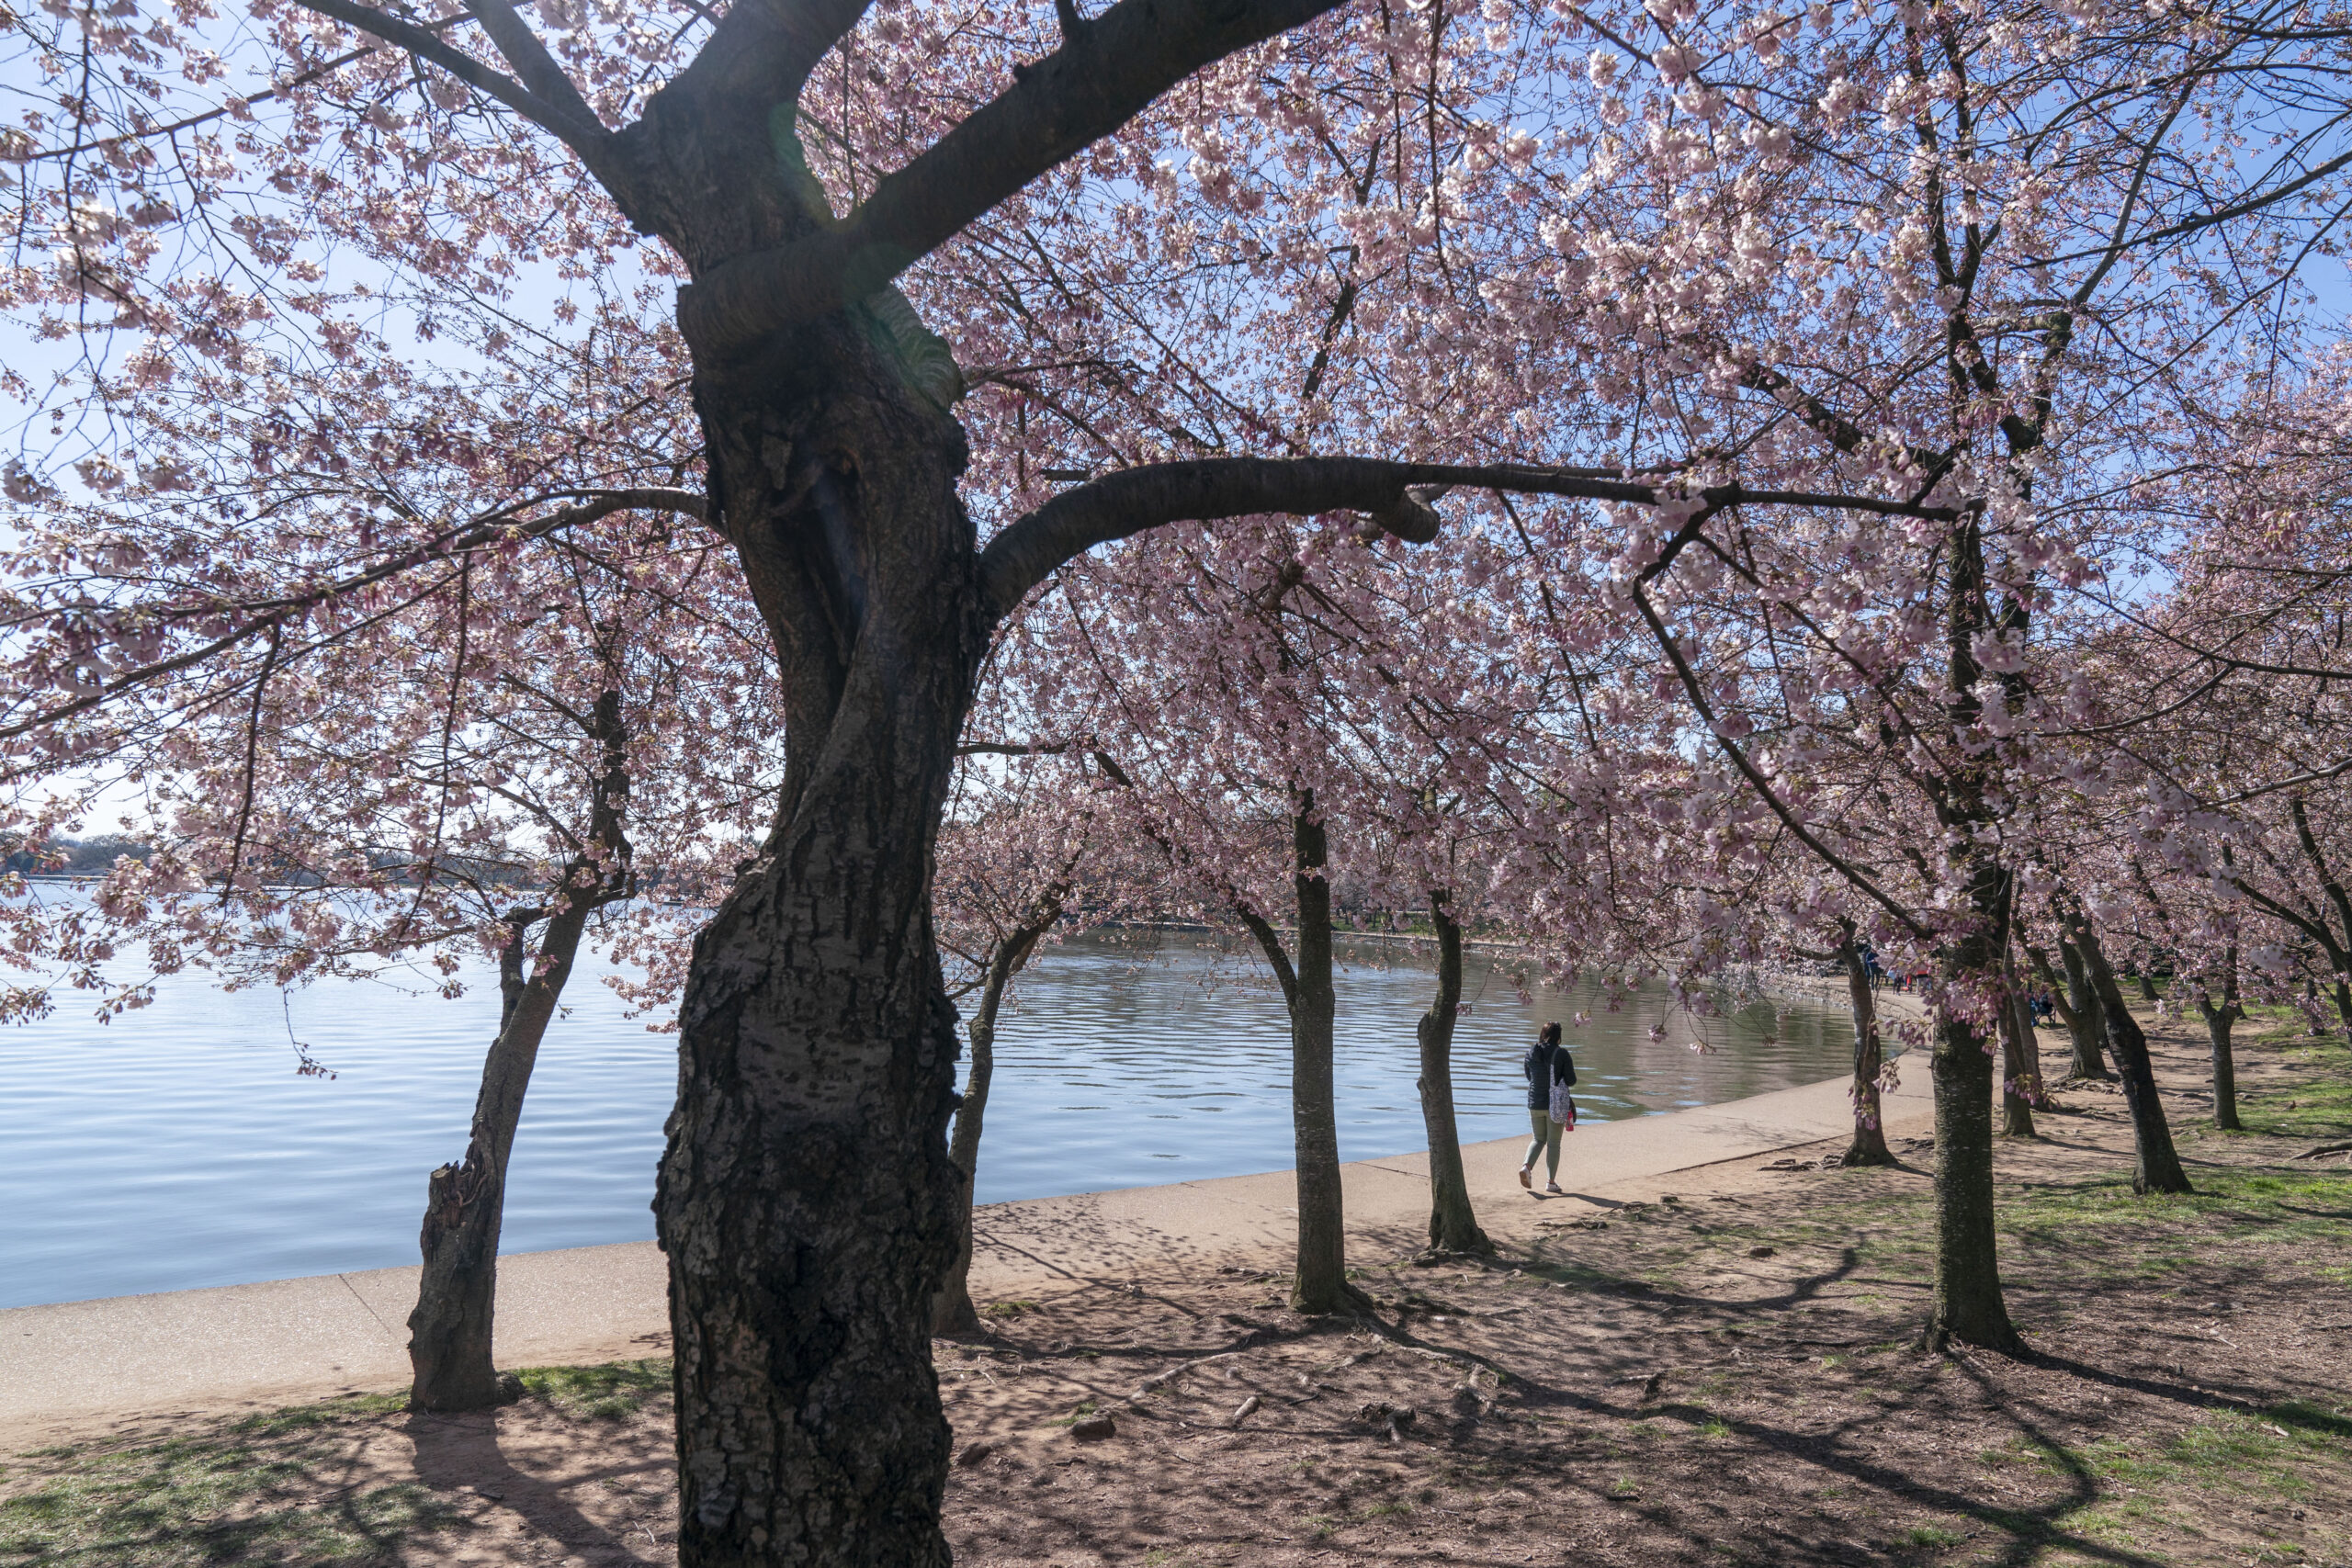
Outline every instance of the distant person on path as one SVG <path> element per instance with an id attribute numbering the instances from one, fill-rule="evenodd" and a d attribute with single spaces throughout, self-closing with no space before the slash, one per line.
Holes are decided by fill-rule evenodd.
<path id="1" fill-rule="evenodd" d="M 1533 1136 L 1518 1176 L 1522 1187 L 1532 1190 L 1532 1170 L 1540 1153 L 1547 1160 L 1546 1193 L 1557 1195 L 1564 1193 L 1556 1181 L 1564 1128 L 1573 1121 L 1574 1108 L 1566 1091 L 1577 1080 L 1571 1055 L 1562 1042 L 1561 1027 L 1556 1021 L 1544 1024 L 1538 1042 L 1523 1057 L 1522 1069 L 1528 1082 L 1528 1102 Z M 1555 1118 L 1555 1108 L 1564 1113 Z"/>

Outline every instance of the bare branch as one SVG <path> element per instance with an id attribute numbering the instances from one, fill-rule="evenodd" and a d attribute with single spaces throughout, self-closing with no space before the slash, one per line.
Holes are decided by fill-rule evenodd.
<path id="1" fill-rule="evenodd" d="M 611 160 L 608 154 L 609 132 L 591 115 L 585 118 L 561 104 L 546 101 L 516 81 L 437 37 L 433 31 L 352 0 L 297 0 L 304 8 L 383 39 L 444 70 L 541 127 L 571 147 L 602 179 Z"/>

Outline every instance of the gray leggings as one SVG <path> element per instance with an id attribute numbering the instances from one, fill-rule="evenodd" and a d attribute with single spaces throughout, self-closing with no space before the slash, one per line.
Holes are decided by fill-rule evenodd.
<path id="1" fill-rule="evenodd" d="M 1546 1109 L 1532 1109 L 1530 1112 L 1532 1138 L 1522 1163 L 1523 1168 L 1532 1168 L 1540 1152 L 1545 1156 L 1549 1179 L 1556 1179 L 1560 1160 L 1563 1126 L 1551 1121 Z"/>

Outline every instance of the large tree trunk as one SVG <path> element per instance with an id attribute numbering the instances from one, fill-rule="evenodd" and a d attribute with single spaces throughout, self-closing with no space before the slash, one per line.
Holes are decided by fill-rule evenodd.
<path id="1" fill-rule="evenodd" d="M 2133 1185 L 2135 1192 L 2186 1193 L 2193 1190 L 2178 1158 L 2158 1094 L 2146 1037 L 2130 1012 L 2098 938 L 2086 917 L 2077 910 L 2069 917 L 2070 933 L 2099 995 L 2109 1049 L 2116 1062 L 2134 1126 L 2136 1156 Z"/>
<path id="2" fill-rule="evenodd" d="M 696 398 L 708 444 L 714 517 L 734 542 L 779 652 L 787 748 L 775 821 L 762 851 L 698 937 L 681 1012 L 679 1093 L 656 1192 L 657 1235 L 669 1258 L 675 1359 L 681 1560 L 685 1568 L 760 1568 L 777 1563 L 939 1568 L 951 1557 L 938 1521 L 950 1441 L 929 1352 L 933 1298 L 956 1255 L 959 1179 L 945 1145 L 959 1043 L 930 918 L 934 838 L 989 620 L 976 577 L 975 532 L 956 491 L 967 454 L 958 427 L 904 383 L 854 309 L 730 361 L 697 354 Z"/>
<path id="3" fill-rule="evenodd" d="M 1868 969 L 1849 922 L 1838 953 L 1845 971 L 1855 1034 L 1852 1083 L 1849 1089 L 1854 1119 L 1853 1136 L 1840 1161 L 1845 1167 L 1884 1167 L 1897 1164 L 1885 1141 L 1880 1081 L 1883 1070 L 1883 1049 Z"/>
<path id="4" fill-rule="evenodd" d="M 1295 962 L 1286 953 L 1272 924 L 1247 908 L 1239 910 L 1280 979 L 1288 1009 L 1292 1039 L 1292 1087 L 1297 1217 L 1295 1268 L 1290 1304 L 1304 1314 L 1336 1311 L 1353 1294 L 1345 1279 L 1343 1196 L 1337 1145 L 1333 1055 L 1336 1007 L 1333 979 L 1330 889 L 1327 879 L 1328 839 L 1311 791 L 1301 791 L 1293 818 L 1295 907 L 1298 924 Z"/>
<path id="5" fill-rule="evenodd" d="M 2235 1097 L 2233 1031 L 2234 1022 L 2245 1015 L 2238 995 L 2237 948 L 2233 942 L 2225 948 L 2222 998 L 2218 1007 L 2201 984 L 2197 990 L 2198 1004 L 2208 1029 L 2211 1047 L 2215 1127 L 2226 1131 L 2242 1130 Z"/>
<path id="6" fill-rule="evenodd" d="M 2020 1346 L 2007 1313 L 2000 1282 L 1993 1201 L 1993 1057 L 1987 1043 L 1967 1021 L 1948 1014 L 1938 1020 L 1931 1064 L 1937 1149 L 1936 1190 L 1937 1248 L 1931 1315 L 1925 1342 L 1937 1349 L 1953 1340 L 2011 1352 Z"/>
<path id="7" fill-rule="evenodd" d="M 500 954 L 502 1020 L 485 1060 L 466 1153 L 460 1162 L 433 1170 L 420 1237 L 423 1263 L 418 1302 L 410 1314 L 411 1409 L 445 1412 L 480 1408 L 513 1398 L 520 1386 L 498 1374 L 493 1360 L 496 1268 L 504 1190 L 513 1145 L 539 1047 L 573 968 L 588 917 L 601 903 L 628 892 L 628 845 L 623 830 L 628 789 L 620 693 L 605 691 L 588 714 L 587 735 L 599 747 L 597 769 L 592 777 L 589 838 L 593 852 L 572 858 L 548 909 L 515 908 L 504 918 L 508 934 Z M 548 922 L 535 958 L 525 937 L 528 927 L 543 919 Z"/>
<path id="8" fill-rule="evenodd" d="M 1460 1148 L 1451 1071 L 1451 1049 L 1462 989 L 1462 932 L 1442 896 L 1431 896 L 1431 912 L 1439 944 L 1437 993 L 1430 1010 L 1419 1021 L 1419 1076 L 1418 1083 L 1428 1141 L 1431 1187 L 1431 1210 L 1428 1235 L 1431 1247 L 1442 1251 L 1488 1254 L 1495 1247 L 1476 1221 Z"/>
<path id="9" fill-rule="evenodd" d="M 973 1203 L 978 1156 L 993 1069 L 993 1037 L 1001 1005 L 1012 978 L 1025 964 L 1046 927 L 1026 925 L 1001 942 L 991 956 L 975 1014 L 967 1029 L 972 1053 L 965 1089 L 956 1111 L 949 1149 L 949 1161 L 958 1176 L 959 1190 L 956 1211 L 956 1254 L 946 1278 L 934 1299 L 932 1333 L 941 1336 L 975 1332 L 980 1327 L 978 1314 L 967 1289 L 973 1253 Z"/>

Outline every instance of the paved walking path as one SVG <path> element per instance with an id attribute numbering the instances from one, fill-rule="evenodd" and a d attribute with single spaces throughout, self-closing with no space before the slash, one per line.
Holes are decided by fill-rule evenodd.
<path id="1" fill-rule="evenodd" d="M 0 1452 L 17 1449 L 45 1429 L 91 1426 L 103 1418 L 276 1405 L 338 1392 L 398 1389 L 409 1380 L 404 1318 L 413 1303 L 419 1270 L 411 1267 L 0 1311 Z M 1190 1274 L 1229 1262 L 1280 1267 L 1288 1259 L 1295 1214 L 1293 1174 L 1287 1171 L 990 1205 L 978 1211 L 973 1294 L 982 1302 Z M 1482 1224 L 1501 1239 L 1532 1239 L 1537 1221 L 1638 1195 L 1655 1198 L 1667 1175 L 1845 1136 L 1851 1127 L 1844 1077 L 1715 1106 L 1581 1127 L 1566 1137 L 1560 1180 L 1570 1198 L 1546 1201 L 1520 1190 L 1515 1175 L 1524 1139 L 1465 1145 L 1465 1167 Z M 650 1242 L 513 1255 L 501 1259 L 496 1356 L 502 1367 L 585 1362 L 665 1353 L 668 1346 L 664 1261 Z M 1356 1246 L 1390 1254 L 1419 1245 L 1429 1215 L 1426 1153 L 1350 1164 L 1342 1168 L 1349 1231 Z M 1932 1122 L 1922 1055 L 1886 1109 L 1890 1135 L 1917 1134 Z"/>

